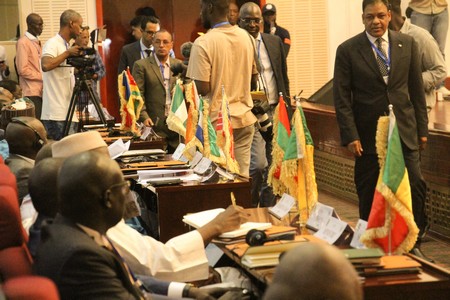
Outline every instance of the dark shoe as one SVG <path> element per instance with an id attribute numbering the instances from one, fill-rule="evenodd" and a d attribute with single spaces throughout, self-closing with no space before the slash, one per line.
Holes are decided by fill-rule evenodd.
<path id="1" fill-rule="evenodd" d="M 430 228 L 430 223 L 427 222 L 425 226 L 421 231 L 420 229 L 419 235 L 419 239 L 422 240 L 424 239 L 428 232 Z"/>
<path id="2" fill-rule="evenodd" d="M 432 259 L 428 257 L 423 253 L 419 247 L 415 247 L 409 252 L 414 255 L 431 263 L 435 263 L 436 262 Z"/>

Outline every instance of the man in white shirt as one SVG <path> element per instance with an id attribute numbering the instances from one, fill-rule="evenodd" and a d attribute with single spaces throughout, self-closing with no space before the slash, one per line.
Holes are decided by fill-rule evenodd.
<path id="1" fill-rule="evenodd" d="M 43 72 L 43 81 L 44 87 L 42 112 L 41 119 L 45 127 L 50 138 L 56 140 L 60 140 L 63 136 L 66 118 L 68 113 L 69 105 L 75 81 L 74 76 L 74 68 L 66 64 L 66 59 L 72 56 L 78 56 L 82 54 L 79 46 L 69 46 L 69 41 L 75 38 L 81 33 L 83 20 L 80 14 L 73 10 L 65 10 L 60 17 L 60 30 L 58 34 L 46 42 L 44 46 L 41 62 Z M 76 122 L 72 122 L 71 132 L 75 131 Z M 73 120 L 77 120 L 75 115 Z"/>

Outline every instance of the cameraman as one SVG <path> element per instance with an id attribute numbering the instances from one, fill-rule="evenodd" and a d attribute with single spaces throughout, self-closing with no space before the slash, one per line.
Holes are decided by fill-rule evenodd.
<path id="1" fill-rule="evenodd" d="M 97 50 L 92 48 L 96 53 L 89 57 L 94 57 L 94 63 L 90 66 L 84 68 L 86 69 L 81 71 L 86 72 L 86 76 L 91 82 L 92 89 L 98 99 L 100 100 L 97 90 L 97 82 L 103 78 L 106 74 L 105 67 L 103 62 Z M 79 46 L 82 49 L 87 49 L 89 42 L 90 35 L 89 32 L 89 27 L 84 27 L 80 35 L 76 38 L 74 46 L 75 45 Z M 82 110 L 86 105 L 90 104 L 89 94 L 87 90 L 82 89 L 79 96 L 79 103 L 83 107 L 79 108 Z M 76 67 L 75 73 L 80 72 Z"/>
<path id="2" fill-rule="evenodd" d="M 66 64 L 66 58 L 74 56 L 80 56 L 82 53 L 79 46 L 69 47 L 69 41 L 76 38 L 81 32 L 83 19 L 80 14 L 73 10 L 65 10 L 60 17 L 60 28 L 59 32 L 45 43 L 42 54 L 41 63 L 43 74 L 43 102 L 41 118 L 50 139 L 60 140 L 63 136 L 65 122 L 75 81 L 74 78 L 74 68 Z M 75 114 L 69 133 L 73 133 L 76 131 L 77 121 Z"/>

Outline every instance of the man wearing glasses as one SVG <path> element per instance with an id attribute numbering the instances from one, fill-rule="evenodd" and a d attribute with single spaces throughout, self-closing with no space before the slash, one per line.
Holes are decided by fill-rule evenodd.
<path id="1" fill-rule="evenodd" d="M 172 97 L 171 93 L 176 81 L 176 77 L 172 73 L 170 69 L 171 65 L 182 63 L 181 61 L 170 57 L 169 53 L 173 46 L 173 42 L 172 35 L 166 30 L 162 29 L 155 34 L 153 42 L 154 53 L 145 59 L 136 61 L 134 65 L 132 74 L 138 86 L 144 101 L 144 106 L 141 112 L 140 118 L 146 126 L 150 126 L 153 120 L 154 125 L 154 129 L 157 134 L 165 137 L 168 145 L 168 152 L 171 153 L 175 150 L 179 143 L 179 138 L 178 134 L 168 129 L 166 121 L 170 107 Z"/>
<path id="2" fill-rule="evenodd" d="M 239 26 L 247 31 L 256 40 L 256 54 L 260 64 L 261 70 L 258 82 L 260 91 L 264 91 L 271 107 L 267 113 L 271 121 L 273 117 L 273 112 L 278 102 L 280 91 L 287 101 L 289 94 L 289 81 L 287 73 L 287 68 L 286 57 L 281 39 L 277 36 L 259 32 L 262 25 L 262 14 L 259 6 L 252 2 L 248 2 L 243 5 L 240 10 Z M 275 198 L 270 187 L 267 186 L 267 179 L 268 171 L 267 166 L 271 164 L 272 150 L 272 131 L 271 128 L 265 131 L 255 130 L 251 151 L 250 174 L 252 178 L 252 205 L 255 207 L 259 205 L 264 207 L 273 206 L 275 203 Z"/>
<path id="3" fill-rule="evenodd" d="M 121 53 L 118 69 L 118 74 L 121 74 L 128 66 L 132 72 L 133 66 L 136 61 L 142 59 L 149 57 L 153 49 L 152 46 L 152 40 L 155 34 L 159 29 L 159 21 L 156 17 L 150 16 L 148 17 L 143 17 L 141 23 L 142 32 L 142 36 L 140 40 L 124 46 Z"/>

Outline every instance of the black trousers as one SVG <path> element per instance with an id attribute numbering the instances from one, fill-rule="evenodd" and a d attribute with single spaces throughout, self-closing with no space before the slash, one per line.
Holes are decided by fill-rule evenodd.
<path id="1" fill-rule="evenodd" d="M 359 200 L 359 208 L 360 218 L 364 220 L 368 220 L 373 200 L 375 190 L 380 170 L 378 162 L 378 156 L 375 154 L 367 154 L 355 159 L 354 179 Z M 423 178 L 420 167 L 420 154 L 418 150 L 409 150 L 402 142 L 402 146 L 406 169 L 407 169 L 411 188 L 413 213 L 416 224 L 422 233 L 427 224 L 427 218 L 425 212 L 426 190 L 426 184 Z"/>

